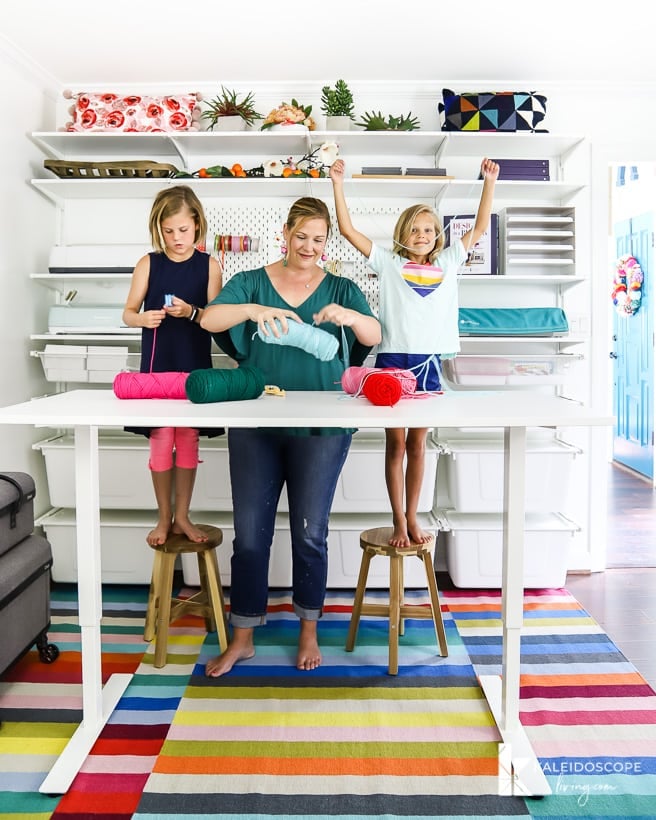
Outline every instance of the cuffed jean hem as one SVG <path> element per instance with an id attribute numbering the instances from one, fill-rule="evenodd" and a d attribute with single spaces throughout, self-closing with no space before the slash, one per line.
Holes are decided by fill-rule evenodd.
<path id="1" fill-rule="evenodd" d="M 250 616 L 244 615 L 239 615 L 234 613 L 230 613 L 229 621 L 232 626 L 243 628 L 253 628 L 258 626 L 262 626 L 266 624 L 266 615 L 254 615 Z"/>
<path id="2" fill-rule="evenodd" d="M 294 613 L 301 619 L 309 621 L 318 621 L 322 617 L 323 611 L 322 609 L 310 609 L 303 607 L 295 602 L 292 602 Z"/>

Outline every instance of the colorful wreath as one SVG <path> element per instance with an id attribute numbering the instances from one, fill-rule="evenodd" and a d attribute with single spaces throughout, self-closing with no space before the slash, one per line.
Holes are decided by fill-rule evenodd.
<path id="1" fill-rule="evenodd" d="M 635 314 L 640 307 L 642 296 L 642 285 L 644 277 L 640 265 L 632 255 L 624 255 L 617 260 L 612 292 L 612 300 L 619 315 L 628 316 Z"/>

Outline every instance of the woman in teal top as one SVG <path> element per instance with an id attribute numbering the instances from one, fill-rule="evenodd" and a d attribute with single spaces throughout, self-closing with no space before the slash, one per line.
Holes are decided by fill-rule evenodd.
<path id="1" fill-rule="evenodd" d="M 351 432 L 340 428 L 229 429 L 228 438 L 235 535 L 231 563 L 231 610 L 232 638 L 227 651 L 207 663 L 206 673 L 214 678 L 230 671 L 235 663 L 254 656 L 253 628 L 265 623 L 268 598 L 268 571 L 277 507 L 283 485 L 287 485 L 292 551 L 292 588 L 294 609 L 301 621 L 296 665 L 299 670 L 313 670 L 322 662 L 316 632 L 326 592 L 328 519 L 337 481 L 351 444 Z M 319 264 L 330 232 L 330 215 L 323 201 L 308 196 L 293 203 L 283 230 L 284 258 L 257 270 L 240 272 L 231 278 L 204 312 L 201 326 L 213 333 L 218 345 L 241 364 L 258 367 L 267 381 L 285 390 L 340 390 L 343 370 L 350 364 L 361 364 L 371 347 L 381 342 L 381 329 L 361 291 L 352 281 L 328 274 Z M 327 362 L 293 345 L 268 343 L 259 336 L 286 334 L 292 321 L 318 326 L 338 339 L 338 353 Z"/>

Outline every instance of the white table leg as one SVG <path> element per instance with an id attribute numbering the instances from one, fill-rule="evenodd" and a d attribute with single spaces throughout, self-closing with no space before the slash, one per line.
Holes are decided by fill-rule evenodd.
<path id="1" fill-rule="evenodd" d="M 101 663 L 101 636 L 102 598 L 99 503 L 98 428 L 92 425 L 75 427 L 76 530 L 79 619 L 81 635 L 82 679 L 82 722 L 38 790 L 42 793 L 57 794 L 66 792 L 131 679 L 131 674 L 113 675 L 103 690 Z"/>
<path id="2" fill-rule="evenodd" d="M 524 795 L 549 795 L 551 791 L 519 719 L 520 667 L 520 642 L 523 623 L 525 491 L 526 427 L 512 427 L 504 430 L 504 514 L 502 588 L 502 677 L 487 675 L 480 676 L 480 682 L 496 721 L 508 753 L 506 757 L 512 762 L 512 773 L 499 773 L 502 781 L 511 776 L 512 793 Z"/>

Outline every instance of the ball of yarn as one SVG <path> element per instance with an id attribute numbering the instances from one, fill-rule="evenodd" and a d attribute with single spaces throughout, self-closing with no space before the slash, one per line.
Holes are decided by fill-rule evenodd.
<path id="1" fill-rule="evenodd" d="M 186 399 L 185 384 L 189 374 L 182 372 L 159 372 L 153 373 L 119 372 L 113 380 L 113 390 L 118 399 Z"/>
<path id="2" fill-rule="evenodd" d="M 257 334 L 264 343 L 294 346 L 300 348 L 322 361 L 329 361 L 333 359 L 339 350 L 339 343 L 336 337 L 324 330 L 305 323 L 300 323 L 293 320 L 288 321 L 288 332 L 283 334 L 281 322 L 275 318 L 276 326 L 280 334 L 277 338 L 271 331 L 267 336 L 259 327 Z"/>
<path id="3" fill-rule="evenodd" d="M 341 381 L 342 387 L 346 393 L 355 396 L 364 395 L 375 404 L 393 406 L 401 397 L 414 395 L 416 388 L 416 378 L 411 371 L 394 368 L 352 367 L 346 369 L 342 375 Z M 397 393 L 396 388 L 389 384 L 389 379 L 393 379 L 398 383 L 400 391 L 399 398 L 395 399 L 391 404 L 381 396 L 379 401 L 379 392 L 381 388 L 389 393 L 390 400 Z M 374 385 L 367 388 L 368 383 L 374 379 Z M 385 380 L 379 379 L 381 375 L 387 376 Z M 372 399 L 373 395 L 377 400 Z"/>
<path id="4" fill-rule="evenodd" d="M 362 391 L 366 398 L 373 404 L 379 406 L 394 406 L 400 399 L 403 393 L 403 389 L 400 380 L 394 375 L 380 370 L 379 372 L 368 375 L 364 382 Z"/>
<path id="5" fill-rule="evenodd" d="M 209 403 L 225 401 L 238 401 L 258 398 L 263 392 L 265 385 L 265 376 L 258 368 L 245 366 L 234 369 L 220 369 L 212 368 L 195 370 L 190 373 L 186 382 L 186 397 L 193 403 Z"/>

